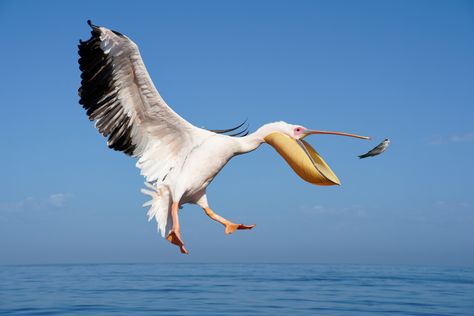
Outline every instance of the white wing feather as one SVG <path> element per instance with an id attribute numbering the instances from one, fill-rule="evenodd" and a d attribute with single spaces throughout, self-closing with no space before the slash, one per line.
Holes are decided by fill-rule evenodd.
<path id="1" fill-rule="evenodd" d="M 137 45 L 126 36 L 103 27 L 98 27 L 91 24 L 93 36 L 88 41 L 80 43 L 79 47 L 81 75 L 80 102 L 86 110 L 91 120 L 95 120 L 97 129 L 108 138 L 108 146 L 139 158 L 136 164 L 147 181 L 155 184 L 151 189 L 143 191 L 152 197 L 148 213 L 149 219 L 155 218 L 163 236 L 167 230 L 169 205 L 171 201 L 168 188 L 159 184 L 163 179 L 192 148 L 214 133 L 195 127 L 177 114 L 165 103 L 151 80 L 140 55 Z"/>

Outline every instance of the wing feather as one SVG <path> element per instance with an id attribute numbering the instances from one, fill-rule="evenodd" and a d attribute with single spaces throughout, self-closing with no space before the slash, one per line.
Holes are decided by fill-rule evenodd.
<path id="1" fill-rule="evenodd" d="M 81 86 L 79 90 L 80 101 L 90 119 L 95 122 L 96 127 L 102 135 L 108 138 L 107 144 L 111 148 L 139 158 L 137 164 L 148 181 L 154 181 L 164 176 L 177 162 L 181 156 L 183 156 L 204 138 L 214 134 L 209 131 L 195 127 L 177 114 L 166 104 L 155 87 L 146 69 L 139 52 L 137 45 L 126 36 L 106 28 L 93 25 L 88 21 L 92 29 L 90 39 L 79 43 L 79 65 L 81 72 Z"/>

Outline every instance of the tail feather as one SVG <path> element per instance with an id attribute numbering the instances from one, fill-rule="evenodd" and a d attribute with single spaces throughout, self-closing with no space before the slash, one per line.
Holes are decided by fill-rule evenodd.
<path id="1" fill-rule="evenodd" d="M 171 205 L 170 191 L 167 186 L 162 184 L 155 186 L 149 183 L 145 182 L 145 184 L 150 190 L 146 189 L 142 189 L 141 192 L 153 198 L 142 205 L 145 207 L 151 206 L 150 207 L 147 213 L 148 221 L 151 221 L 154 217 L 157 223 L 157 227 L 160 232 L 162 237 L 164 237 L 170 232 L 172 225 L 172 219 L 168 220 L 168 215 L 170 211 Z"/>

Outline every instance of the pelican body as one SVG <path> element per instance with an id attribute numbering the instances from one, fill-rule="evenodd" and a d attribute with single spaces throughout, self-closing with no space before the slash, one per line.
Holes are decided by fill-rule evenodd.
<path id="1" fill-rule="evenodd" d="M 241 127 L 224 130 L 207 130 L 194 126 L 175 113 L 163 100 L 150 78 L 141 57 L 137 46 L 126 36 L 118 32 L 94 25 L 87 21 L 92 30 L 90 39 L 79 43 L 79 62 L 82 80 L 79 91 L 80 101 L 88 116 L 102 135 L 108 138 L 108 146 L 138 159 L 136 164 L 145 178 L 146 188 L 141 191 L 152 198 L 143 205 L 148 208 L 148 221 L 155 219 L 162 236 L 171 243 L 178 246 L 182 253 L 188 253 L 181 236 L 178 213 L 181 206 L 187 203 L 198 204 L 210 218 L 224 225 L 226 235 L 239 230 L 252 229 L 255 225 L 236 224 L 213 212 L 209 206 L 206 194 L 206 188 L 232 157 L 253 151 L 264 143 L 270 144 L 287 162 L 294 171 L 305 181 L 319 185 L 340 185 L 339 179 L 314 149 L 302 139 L 311 134 L 332 134 L 367 139 L 368 137 L 345 133 L 311 130 L 299 125 L 289 124 L 281 121 L 264 125 L 253 133 L 239 137 L 227 134 Z"/>

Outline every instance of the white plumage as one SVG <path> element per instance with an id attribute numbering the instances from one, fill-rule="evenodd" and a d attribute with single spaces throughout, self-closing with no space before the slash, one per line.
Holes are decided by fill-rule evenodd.
<path id="1" fill-rule="evenodd" d="M 251 229 L 254 225 L 235 224 L 214 213 L 207 204 L 206 188 L 216 175 L 233 156 L 254 150 L 265 141 L 265 137 L 273 133 L 279 133 L 287 135 L 296 141 L 312 133 L 324 133 L 308 130 L 303 127 L 280 122 L 265 125 L 252 134 L 244 137 L 233 137 L 223 134 L 236 129 L 215 132 L 195 127 L 177 114 L 165 103 L 151 80 L 142 60 L 137 46 L 128 37 L 106 28 L 93 25 L 88 21 L 92 29 L 92 36 L 88 41 L 80 42 L 79 48 L 81 76 L 80 102 L 87 111 L 90 120 L 94 120 L 96 128 L 107 138 L 109 147 L 138 158 L 137 165 L 146 180 L 146 188 L 141 191 L 150 196 L 151 200 L 143 205 L 148 207 L 148 220 L 155 219 L 162 236 L 180 247 L 182 252 L 187 253 L 180 236 L 178 216 L 178 208 L 185 203 L 195 203 L 202 207 L 211 218 L 223 224 L 226 228 L 226 233 L 231 233 L 237 229 Z M 309 163 L 315 166 L 315 160 Z"/>
<path id="2" fill-rule="evenodd" d="M 145 181 L 145 185 L 150 189 L 141 189 L 142 193 L 149 195 L 151 198 L 151 200 L 143 204 L 143 207 L 149 207 L 147 214 L 148 218 L 148 222 L 154 219 L 156 220 L 158 229 L 161 233 L 162 237 L 164 237 L 168 234 L 171 229 L 171 221 L 168 221 L 168 214 L 171 204 L 170 192 L 167 186 L 163 184 L 157 184 L 156 187 L 146 182 Z"/>

